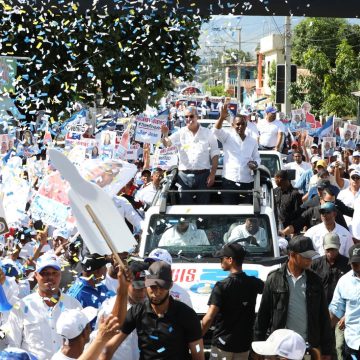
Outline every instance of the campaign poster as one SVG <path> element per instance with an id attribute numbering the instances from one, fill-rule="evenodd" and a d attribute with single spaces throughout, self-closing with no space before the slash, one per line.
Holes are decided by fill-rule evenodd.
<path id="1" fill-rule="evenodd" d="M 144 117 L 140 118 L 140 117 L 136 119 L 136 124 L 135 141 L 146 143 L 155 144 L 159 142 L 161 138 L 161 126 L 166 124 L 166 120 L 154 118 L 154 119 Z"/>
<path id="2" fill-rule="evenodd" d="M 126 152 L 126 160 L 137 160 L 139 158 L 140 150 L 140 144 L 132 144 Z"/>
<path id="3" fill-rule="evenodd" d="M 34 219 L 41 219 L 45 224 L 53 226 L 57 228 L 70 228 L 74 226 L 75 220 L 71 213 L 70 204 L 67 194 L 69 189 L 69 185 L 61 176 L 60 172 L 56 171 L 45 177 L 41 184 L 37 193 L 34 197 L 31 204 L 31 212 Z"/>
<path id="4" fill-rule="evenodd" d="M 113 158 L 115 150 L 116 136 L 116 132 L 114 131 L 104 131 L 101 133 L 100 142 L 100 147 L 99 152 L 102 158 L 109 158 L 109 159 Z"/>
<path id="5" fill-rule="evenodd" d="M 332 156 L 335 150 L 336 146 L 336 138 L 334 137 L 323 137 L 322 142 L 322 158 L 325 159 L 326 159 Z"/>
<path id="6" fill-rule="evenodd" d="M 92 159 L 94 160 L 87 159 L 79 169 L 81 175 L 87 180 L 96 184 L 102 188 L 110 195 L 113 196 L 117 194 L 122 187 L 134 177 L 137 171 L 137 167 L 133 164 L 121 160 L 109 159 L 102 160 L 100 159 Z"/>
<path id="7" fill-rule="evenodd" d="M 178 166 L 178 151 L 176 146 L 173 146 L 165 148 L 160 149 L 160 148 L 157 149 L 152 157 L 152 167 L 155 168 L 159 167 L 160 168 L 164 170 L 167 170 L 174 166 Z"/>
<path id="8" fill-rule="evenodd" d="M 8 152 L 9 148 L 9 138 L 8 134 L 1 134 L 0 137 L 0 145 L 1 143 L 0 152 L 2 154 L 6 154 Z"/>

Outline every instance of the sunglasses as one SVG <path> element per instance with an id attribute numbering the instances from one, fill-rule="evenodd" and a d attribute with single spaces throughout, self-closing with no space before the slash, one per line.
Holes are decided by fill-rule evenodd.
<path id="1" fill-rule="evenodd" d="M 351 179 L 355 181 L 360 180 L 360 177 L 358 176 L 352 176 Z"/>
<path id="2" fill-rule="evenodd" d="M 186 115 L 183 117 L 188 118 L 192 119 L 196 116 L 192 114 L 190 115 Z"/>

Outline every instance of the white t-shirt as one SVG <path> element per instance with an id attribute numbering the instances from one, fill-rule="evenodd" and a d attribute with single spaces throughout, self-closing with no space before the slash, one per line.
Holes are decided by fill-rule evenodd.
<path id="1" fill-rule="evenodd" d="M 199 128 L 195 135 L 186 127 L 181 128 L 180 130 L 172 134 L 169 138 L 172 144 L 177 147 L 179 156 L 179 170 L 202 170 L 211 168 L 210 160 L 215 156 L 220 154 L 218 147 L 217 141 L 211 130 L 199 125 Z"/>
<path id="2" fill-rule="evenodd" d="M 340 239 L 340 246 L 339 253 L 347 257 L 349 256 L 349 249 L 353 244 L 352 235 L 347 229 L 340 225 L 336 223 L 335 227 L 333 231 L 328 231 L 323 222 L 319 224 L 314 226 L 309 229 L 305 232 L 304 236 L 311 238 L 314 246 L 315 251 L 317 251 L 321 256 L 325 255 L 325 251 L 323 247 L 323 238 L 326 234 L 330 233 L 334 233 L 338 235 Z"/>
<path id="3" fill-rule="evenodd" d="M 360 199 L 358 198 L 357 198 L 354 203 L 354 211 L 352 225 L 352 233 L 355 239 L 360 239 Z"/>
<path id="4" fill-rule="evenodd" d="M 258 141 L 259 133 L 259 131 L 256 124 L 254 122 L 248 121 L 247 122 L 247 126 L 245 132 L 246 135 L 251 137 Z"/>
<path id="5" fill-rule="evenodd" d="M 359 191 L 355 194 L 353 194 L 350 190 L 350 188 L 344 188 L 346 189 L 340 191 L 337 198 L 342 201 L 345 205 L 349 207 L 354 208 L 355 202 L 355 200 L 360 198 L 360 191 Z M 353 218 L 344 215 L 345 220 L 348 226 L 351 226 L 352 224 L 352 220 Z"/>
<path id="6" fill-rule="evenodd" d="M 282 122 L 278 120 L 273 120 L 275 121 L 270 122 L 265 119 L 259 121 L 257 126 L 259 130 L 260 134 L 259 140 L 259 144 L 263 146 L 270 147 L 275 147 L 277 143 L 277 142 L 278 133 L 285 133 L 285 128 Z"/>
<path id="7" fill-rule="evenodd" d="M 224 129 L 213 129 L 215 136 L 222 142 L 224 155 L 223 170 L 222 176 L 231 181 L 243 183 L 249 183 L 253 181 L 253 176 L 250 169 L 247 165 L 249 161 L 255 161 L 259 166 L 261 161 L 258 149 L 257 140 L 247 135 L 243 141 L 233 128 L 226 132 Z"/>

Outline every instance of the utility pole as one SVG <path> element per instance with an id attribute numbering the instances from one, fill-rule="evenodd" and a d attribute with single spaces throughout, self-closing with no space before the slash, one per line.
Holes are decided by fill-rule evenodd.
<path id="1" fill-rule="evenodd" d="M 285 20 L 285 75 L 285 88 L 284 92 L 285 112 L 286 115 L 290 115 L 291 111 L 291 110 L 290 93 L 289 95 L 291 80 L 291 42 L 292 38 L 291 31 L 291 17 L 286 15 Z"/>
<path id="2" fill-rule="evenodd" d="M 238 46 L 239 54 L 238 52 L 237 75 L 237 98 L 238 106 L 240 106 L 241 96 L 241 53 L 240 55 L 241 49 L 241 27 L 236 29 L 238 32 Z"/>

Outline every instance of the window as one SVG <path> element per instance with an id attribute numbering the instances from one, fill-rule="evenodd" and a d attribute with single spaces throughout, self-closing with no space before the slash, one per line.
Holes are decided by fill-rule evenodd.
<path id="1" fill-rule="evenodd" d="M 251 256 L 273 257 L 272 238 L 270 224 L 268 217 L 264 215 L 257 216 L 251 215 L 184 215 L 153 215 L 150 220 L 150 224 L 146 241 L 145 253 L 149 253 L 153 249 L 159 247 L 167 249 L 174 258 L 179 254 L 188 259 L 192 259 L 211 258 L 214 252 L 221 248 L 224 244 L 234 241 L 240 242 L 244 246 Z"/>

